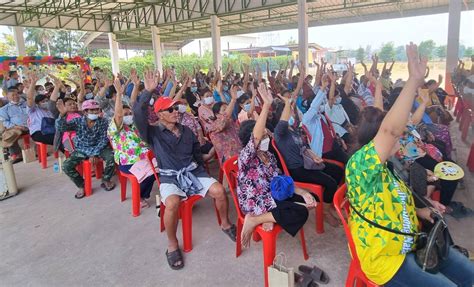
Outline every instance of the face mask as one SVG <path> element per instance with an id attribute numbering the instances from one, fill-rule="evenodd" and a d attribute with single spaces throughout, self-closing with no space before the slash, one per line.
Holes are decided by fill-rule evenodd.
<path id="1" fill-rule="evenodd" d="M 87 114 L 87 118 L 92 121 L 94 121 L 98 119 L 99 115 L 97 114 Z"/>
<path id="2" fill-rule="evenodd" d="M 294 116 L 291 116 L 288 121 L 288 124 L 291 126 L 293 126 L 295 122 L 294 118 L 292 117 Z"/>
<path id="3" fill-rule="evenodd" d="M 243 106 L 243 110 L 246 112 L 249 112 L 251 107 L 251 105 L 252 104 L 248 103 Z"/>
<path id="4" fill-rule="evenodd" d="M 128 126 L 133 124 L 133 115 L 126 115 L 128 116 L 124 116 L 123 118 L 123 122 L 125 125 L 129 125 Z"/>
<path id="5" fill-rule="evenodd" d="M 260 143 L 259 148 L 261 151 L 268 151 L 270 142 L 270 138 L 266 137 L 268 138 L 262 139 Z"/>
<path id="6" fill-rule="evenodd" d="M 185 113 L 187 109 L 187 106 L 185 105 L 180 104 L 179 106 L 178 104 L 178 109 L 179 107 L 178 112 L 181 113 Z"/>
<path id="7" fill-rule="evenodd" d="M 151 98 L 149 102 L 149 105 L 152 106 L 153 106 L 155 100 L 153 99 L 155 98 Z"/>
<path id="8" fill-rule="evenodd" d="M 325 111 L 325 107 L 326 106 L 323 105 L 319 106 L 319 111 L 320 113 L 324 113 Z"/>
<path id="9" fill-rule="evenodd" d="M 214 98 L 212 97 L 206 97 L 208 98 L 204 98 L 204 102 L 206 105 L 210 105 L 214 103 Z"/>
<path id="10" fill-rule="evenodd" d="M 198 87 L 195 86 L 191 87 L 191 91 L 192 93 L 196 93 L 197 92 L 197 88 Z"/>
<path id="11" fill-rule="evenodd" d="M 340 104 L 342 100 L 342 98 L 340 97 L 336 97 L 335 102 L 335 104 Z"/>
<path id="12" fill-rule="evenodd" d="M 39 104 L 40 108 L 44 109 L 48 109 L 48 105 L 49 106 L 47 102 L 43 103 L 41 103 Z"/>
<path id="13" fill-rule="evenodd" d="M 239 98 L 245 93 L 241 90 L 237 91 L 237 98 Z"/>
<path id="14" fill-rule="evenodd" d="M 40 90 L 39 92 L 38 90 L 38 95 L 45 95 L 46 93 L 46 91 L 44 90 Z"/>
<path id="15" fill-rule="evenodd" d="M 85 99 L 88 100 L 90 100 L 94 98 L 94 97 L 93 93 L 89 93 L 85 95 Z"/>
<path id="16" fill-rule="evenodd" d="M 228 89 L 228 86 L 223 86 L 223 90 L 226 91 L 228 91 L 229 87 Z"/>

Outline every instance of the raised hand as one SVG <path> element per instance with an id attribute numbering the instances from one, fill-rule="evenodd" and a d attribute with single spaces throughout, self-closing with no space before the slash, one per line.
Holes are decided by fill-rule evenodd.
<path id="1" fill-rule="evenodd" d="M 271 94 L 267 89 L 267 88 L 264 83 L 260 83 L 258 87 L 258 91 L 262 98 L 264 102 L 264 105 L 271 105 L 273 101 L 273 98 Z"/>
<path id="2" fill-rule="evenodd" d="M 322 77 L 321 84 L 321 89 L 324 91 L 327 87 L 329 84 L 329 79 L 328 74 L 324 74 Z"/>
<path id="3" fill-rule="evenodd" d="M 115 78 L 115 79 L 113 84 L 117 93 L 117 96 L 122 96 L 124 93 L 124 88 L 119 77 Z"/>
<path id="4" fill-rule="evenodd" d="M 424 78 L 427 65 L 427 58 L 424 57 L 420 59 L 419 55 L 418 54 L 418 49 L 416 44 L 410 43 L 410 44 L 406 46 L 406 50 L 408 61 L 409 78 L 411 78 L 417 81 L 423 81 Z"/>
<path id="5" fill-rule="evenodd" d="M 67 111 L 67 110 L 62 99 L 58 99 L 56 103 L 56 107 L 60 114 L 62 116 L 66 115 Z"/>
<path id="6" fill-rule="evenodd" d="M 237 85 L 233 85 L 231 89 L 230 90 L 230 95 L 232 100 L 237 100 L 237 95 L 238 87 Z"/>
<path id="7" fill-rule="evenodd" d="M 144 85 L 146 90 L 150 92 L 151 92 L 157 87 L 158 83 L 158 78 L 159 76 L 151 70 L 146 70 L 143 77 L 144 79 Z"/>
<path id="8" fill-rule="evenodd" d="M 423 104 L 427 105 L 428 104 L 430 100 L 429 91 L 428 89 L 423 89 L 419 88 L 418 90 L 418 94 L 419 96 L 422 100 Z"/>
<path id="9" fill-rule="evenodd" d="M 136 69 L 132 68 L 130 72 L 130 78 L 133 84 L 135 85 L 139 85 L 140 83 Z"/>

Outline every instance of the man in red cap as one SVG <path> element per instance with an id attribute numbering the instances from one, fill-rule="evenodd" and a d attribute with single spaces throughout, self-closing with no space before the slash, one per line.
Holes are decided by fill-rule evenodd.
<path id="1" fill-rule="evenodd" d="M 199 195 L 203 197 L 207 194 L 214 199 L 217 208 L 222 221 L 221 228 L 232 240 L 236 241 L 236 226 L 230 223 L 228 216 L 228 200 L 223 186 L 213 178 L 208 175 L 204 168 L 204 163 L 200 149 L 200 144 L 191 129 L 180 124 L 178 120 L 178 103 L 164 96 L 155 101 L 154 108 L 159 120 L 157 126 L 148 125 L 148 107 L 152 92 L 158 84 L 157 75 L 150 71 L 146 71 L 144 78 L 145 90 L 143 91 L 133 109 L 135 124 L 142 139 L 149 144 L 157 158 L 158 165 L 160 170 L 160 190 L 161 200 L 166 207 L 164 222 L 168 238 L 168 247 L 166 253 L 168 263 L 172 269 L 177 270 L 185 266 L 176 235 L 178 220 L 178 213 L 180 201 L 192 195 Z"/>

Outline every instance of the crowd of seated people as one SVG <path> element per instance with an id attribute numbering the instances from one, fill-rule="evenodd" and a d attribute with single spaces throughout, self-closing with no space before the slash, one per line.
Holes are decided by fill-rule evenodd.
<path id="1" fill-rule="evenodd" d="M 185 265 L 176 234 L 180 201 L 193 195 L 213 197 L 221 222 L 221 229 L 231 240 L 236 241 L 236 227 L 228 217 L 229 204 L 224 186 L 206 172 L 206 163 L 214 159 L 220 167 L 233 156 L 238 156 L 237 194 L 239 207 L 246 215 L 242 232 L 242 244 L 247 247 L 253 230 L 260 223 L 267 230 L 272 230 L 275 223 L 294 236 L 307 220 L 308 210 L 323 203 L 325 221 L 336 228 L 340 225 L 332 203 L 337 190 L 345 180 L 349 189 L 347 195 L 353 207 L 381 225 L 388 223 L 378 218 L 389 218 L 393 228 L 416 230 L 419 217 L 430 221 L 429 210 L 415 205 L 408 187 L 411 183 L 408 177 L 393 175 L 410 173 L 414 165 L 425 171 L 425 190 L 417 190 L 439 211 L 459 218 L 471 215 L 472 211 L 452 199 L 459 182 L 437 179 L 433 174 L 435 166 L 441 161 L 453 161 L 453 149 L 449 127 L 452 120 L 445 104 L 446 94 L 440 87 L 442 76 L 435 80 L 427 79 L 426 62 L 418 58 L 416 45 L 407 45 L 409 79 L 392 82 L 391 73 L 394 63 L 384 63 L 382 73 L 378 69 L 378 57 L 374 54 L 370 69 L 363 62 L 364 74 L 358 79 L 350 61 L 345 72 L 339 75 L 325 62 L 317 63 L 314 76 L 293 61 L 271 72 L 268 65 L 252 69 L 244 64 L 237 73 L 230 64 L 224 73 L 218 68 L 211 68 L 206 72 L 198 67 L 191 73 L 183 73 L 180 78 L 172 67 L 159 71 L 146 70 L 142 77 L 133 68 L 128 75 L 111 75 L 94 68 L 92 82 L 87 82 L 83 73 L 78 80 L 60 79 L 51 74 L 44 85 L 39 85 L 40 75 L 33 70 L 25 71 L 25 80 L 21 83 L 17 72 L 10 72 L 4 81 L 7 100 L 0 109 L 0 118 L 3 123 L 2 145 L 14 160 L 22 157 L 18 139 L 28 133 L 33 141 L 44 143 L 69 154 L 62 168 L 77 188 L 75 199 L 85 197 L 83 178 L 75 168 L 81 161 L 103 159 L 105 166 L 101 187 L 107 191 L 115 188 L 113 178 L 117 166 L 121 172 L 130 174 L 134 165 L 147 160 L 150 151 L 155 155 L 159 171 L 159 191 L 161 200 L 166 207 L 164 222 L 168 239 L 166 257 L 171 269 L 181 269 Z M 384 233 L 352 214 L 355 219 L 349 221 L 363 270 L 372 281 L 384 286 L 408 286 L 405 279 L 422 273 L 412 262 L 413 239 Z M 473 267 L 453 249 L 450 266 L 441 270 L 439 276 L 447 286 L 461 282 L 472 282 Z M 460 64 L 453 75 L 460 90 L 472 98 L 472 69 L 468 71 Z M 146 207 L 156 178 L 151 175 L 140 181 L 141 206 Z M 319 185 L 324 189 L 323 198 L 318 198 L 306 190 L 294 187 L 294 181 Z M 286 186 L 292 192 L 283 199 L 274 195 Z M 441 193 L 440 202 L 430 199 L 435 189 Z M 375 200 L 382 201 L 390 210 L 371 204 Z M 427 282 L 434 279 L 427 275 L 420 276 Z M 289 175 L 283 175 L 282 165 L 288 169 Z M 280 151 L 283 163 L 276 154 L 275 147 Z M 369 248 L 375 243 L 379 248 Z"/>

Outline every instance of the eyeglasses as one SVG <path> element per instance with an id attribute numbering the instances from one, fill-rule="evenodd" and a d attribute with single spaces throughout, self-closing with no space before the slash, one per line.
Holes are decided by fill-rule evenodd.
<path id="1" fill-rule="evenodd" d="M 159 111 L 162 112 L 166 111 L 170 113 L 172 113 L 174 111 L 178 111 L 179 109 L 180 108 L 176 105 L 173 106 L 166 109 Z"/>

